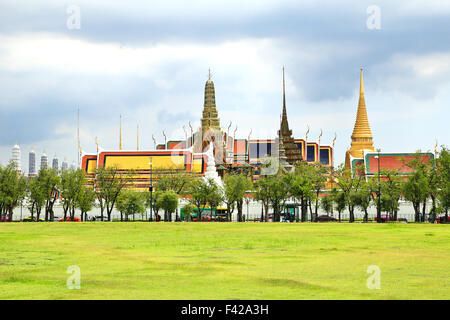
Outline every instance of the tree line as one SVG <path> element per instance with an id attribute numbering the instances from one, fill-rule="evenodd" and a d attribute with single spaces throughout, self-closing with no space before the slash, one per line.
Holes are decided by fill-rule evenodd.
<path id="1" fill-rule="evenodd" d="M 424 222 L 427 210 L 429 221 L 435 221 L 438 214 L 444 214 L 447 222 L 450 203 L 450 150 L 443 146 L 438 158 L 425 162 L 418 152 L 411 161 L 404 161 L 404 165 L 412 171 L 406 176 L 395 170 L 382 170 L 373 176 L 367 177 L 362 174 L 357 174 L 341 166 L 335 169 L 316 164 L 298 163 L 292 172 L 287 172 L 280 168 L 276 174 L 264 176 L 253 182 L 251 178 L 252 172 L 244 169 L 224 176 L 222 189 L 212 180 L 175 170 L 154 170 L 155 180 L 155 191 L 150 195 L 150 191 L 137 191 L 133 186 L 133 177 L 136 171 L 120 171 L 115 168 L 100 167 L 96 170 L 94 179 L 88 180 L 83 170 L 66 170 L 59 172 L 51 168 L 40 170 L 36 176 L 26 178 L 16 171 L 13 163 L 0 168 L 0 220 L 12 221 L 13 210 L 25 199 L 32 220 L 54 221 L 54 205 L 59 200 L 63 208 L 63 220 L 74 220 L 77 214 L 82 221 L 88 218 L 87 213 L 97 206 L 100 210 L 100 220 L 111 221 L 114 208 L 120 212 L 120 220 L 129 220 L 130 216 L 143 215 L 148 207 L 152 207 L 148 220 L 179 221 L 181 217 L 177 215 L 180 198 L 184 198 L 188 204 L 183 207 L 184 219 L 190 220 L 190 216 L 196 209 L 199 220 L 208 205 L 212 211 L 223 204 L 227 209 L 228 221 L 235 212 L 239 222 L 244 221 L 243 206 L 251 200 L 258 201 L 262 207 L 260 221 L 279 221 L 289 203 L 295 202 L 299 208 L 299 214 L 293 219 L 303 222 L 307 221 L 318 222 L 320 209 L 330 215 L 335 215 L 340 222 L 342 213 L 348 212 L 349 222 L 355 222 L 355 209 L 361 210 L 365 222 L 369 221 L 368 212 L 370 206 L 377 208 L 377 220 L 381 221 L 381 213 L 396 221 L 401 199 L 411 202 L 416 222 Z M 265 165 L 270 166 L 270 159 Z M 431 201 L 431 208 L 426 207 Z"/>

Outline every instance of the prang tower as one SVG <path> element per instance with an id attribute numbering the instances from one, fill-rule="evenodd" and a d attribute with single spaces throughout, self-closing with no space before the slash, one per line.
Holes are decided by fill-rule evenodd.
<path id="1" fill-rule="evenodd" d="M 283 144 L 287 161 L 290 165 L 294 165 L 298 162 L 302 160 L 302 156 L 298 147 L 295 143 L 292 134 L 292 129 L 290 131 L 287 116 L 286 104 L 285 85 L 285 72 L 283 66 L 283 107 L 281 123 L 280 128 L 278 135 Z"/>
<path id="2" fill-rule="evenodd" d="M 220 125 L 220 120 L 218 116 L 218 112 L 216 108 L 215 92 L 214 83 L 211 79 L 211 73 L 209 70 L 209 75 L 208 79 L 205 84 L 204 105 L 201 121 L 201 124 L 203 133 L 209 129 L 221 130 Z"/>

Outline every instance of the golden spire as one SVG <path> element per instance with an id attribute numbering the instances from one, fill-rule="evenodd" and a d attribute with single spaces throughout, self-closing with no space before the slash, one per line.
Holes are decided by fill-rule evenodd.
<path id="1" fill-rule="evenodd" d="M 120 130 L 119 145 L 119 150 L 122 150 L 122 117 L 120 113 Z"/>
<path id="2" fill-rule="evenodd" d="M 99 146 L 97 137 L 95 137 L 95 142 L 97 149 L 97 155 L 99 151 Z"/>
<path id="3" fill-rule="evenodd" d="M 351 144 L 350 153 L 353 157 L 358 158 L 362 158 L 363 156 L 364 150 L 374 151 L 373 142 L 373 138 L 368 119 L 366 106 L 364 94 L 363 79 L 363 68 L 361 68 L 360 85 L 360 93 L 357 114 L 353 132 L 351 138 L 352 140 Z"/>

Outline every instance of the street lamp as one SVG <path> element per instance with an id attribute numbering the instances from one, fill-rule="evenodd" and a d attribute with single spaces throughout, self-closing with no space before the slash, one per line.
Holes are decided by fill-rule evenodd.
<path id="1" fill-rule="evenodd" d="M 152 172 L 152 157 L 150 157 L 150 163 L 149 161 L 150 169 L 150 184 L 149 188 L 150 194 L 150 216 L 149 221 L 152 221 L 152 212 L 153 214 L 152 206 L 153 196 L 152 198 L 153 189 Z"/>
<path id="2" fill-rule="evenodd" d="M 380 149 L 377 149 L 377 153 L 378 153 L 377 157 L 376 157 L 378 161 L 378 193 L 377 197 L 378 199 L 377 218 L 377 223 L 381 223 L 381 187 L 380 174 L 381 176 L 380 169 Z"/>

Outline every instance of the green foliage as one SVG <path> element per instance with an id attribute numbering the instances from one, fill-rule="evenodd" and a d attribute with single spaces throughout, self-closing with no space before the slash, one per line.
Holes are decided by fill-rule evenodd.
<path id="1" fill-rule="evenodd" d="M 189 188 L 189 194 L 192 196 L 189 200 L 191 204 L 195 205 L 198 209 L 199 213 L 199 221 L 201 220 L 200 218 L 207 204 L 211 202 L 214 205 L 218 205 L 223 201 L 223 197 L 222 192 L 214 181 L 215 180 L 209 179 L 206 181 L 202 178 L 198 178 L 193 180 Z"/>
<path id="2" fill-rule="evenodd" d="M 192 213 L 194 213 L 195 209 L 195 208 L 191 203 L 187 203 L 183 208 L 184 217 L 182 218 L 186 221 L 190 221 Z"/>
<path id="3" fill-rule="evenodd" d="M 437 160 L 436 166 L 438 171 L 437 175 L 438 179 L 439 187 L 437 196 L 439 201 L 439 205 L 438 209 L 440 213 L 445 213 L 447 216 L 450 209 L 450 153 L 449 149 L 443 146 L 441 151 Z"/>
<path id="4" fill-rule="evenodd" d="M 164 170 L 164 172 L 155 171 L 155 175 L 158 180 L 156 188 L 161 191 L 172 191 L 179 195 L 186 195 L 192 182 L 193 182 L 194 178 L 190 173 L 182 172 L 181 172 L 174 169 L 170 170 Z"/>
<path id="5" fill-rule="evenodd" d="M 336 208 L 336 209 L 338 212 L 338 220 L 341 221 L 341 214 L 345 209 L 347 205 L 347 203 L 346 194 L 342 191 L 335 188 L 332 191 L 332 198 L 335 204 Z"/>
<path id="6" fill-rule="evenodd" d="M 360 184 L 364 181 L 365 177 L 354 177 L 350 169 L 346 169 L 341 165 L 336 171 L 337 176 L 336 179 L 336 183 L 346 202 L 347 207 L 349 212 L 349 222 L 355 222 L 354 210 L 357 204 L 357 197 L 358 199 L 357 193 L 359 189 Z"/>
<path id="7" fill-rule="evenodd" d="M 284 174 L 280 171 L 275 175 L 265 177 L 268 188 L 268 197 L 270 204 L 274 211 L 273 216 L 274 221 L 280 221 L 281 213 L 284 208 L 286 202 L 291 196 L 291 186 L 293 182 L 293 176 L 289 174 Z"/>
<path id="8" fill-rule="evenodd" d="M 45 195 L 42 188 L 41 187 L 39 179 L 37 177 L 33 177 L 29 179 L 28 188 L 28 208 L 31 214 L 31 217 L 34 218 L 34 214 L 36 214 L 37 220 L 39 220 L 42 208 L 44 207 L 45 203 Z"/>
<path id="9" fill-rule="evenodd" d="M 316 171 L 312 167 L 305 163 L 301 163 L 295 167 L 295 174 L 290 186 L 290 192 L 293 197 L 300 202 L 301 208 L 301 221 L 306 221 L 307 211 L 307 207 L 310 202 L 314 197 L 314 192 L 315 190 L 312 177 Z"/>
<path id="10" fill-rule="evenodd" d="M 131 189 L 126 189 L 121 191 L 116 201 L 116 209 L 127 217 L 131 215 L 138 214 L 145 214 L 145 201 L 144 197 L 142 193 Z"/>
<path id="11" fill-rule="evenodd" d="M 422 160 L 419 152 L 414 159 L 407 162 L 406 165 L 411 168 L 412 168 L 413 172 L 408 177 L 402 188 L 403 194 L 406 200 L 411 202 L 413 206 L 415 213 L 415 221 L 418 222 L 420 221 L 420 207 L 421 203 L 425 204 L 428 197 L 431 191 L 429 180 L 427 176 L 427 172 L 429 164 Z"/>
<path id="12" fill-rule="evenodd" d="M 253 186 L 250 180 L 246 175 L 240 174 L 229 174 L 224 179 L 224 198 L 220 197 L 220 195 L 216 195 L 216 201 L 213 201 L 214 207 L 216 207 L 224 200 L 227 206 L 229 214 L 230 214 L 234 211 L 234 207 L 237 206 L 238 210 L 238 221 L 241 222 L 242 220 L 242 207 L 244 198 L 247 192 L 251 190 Z"/>
<path id="13" fill-rule="evenodd" d="M 364 180 L 362 180 L 357 191 L 351 193 L 351 201 L 363 211 L 364 211 L 364 219 L 363 219 L 366 223 L 368 220 L 368 208 L 370 205 L 372 197 L 372 191 L 368 183 Z"/>
<path id="14" fill-rule="evenodd" d="M 59 192 L 58 188 L 60 185 L 60 178 L 57 171 L 51 168 L 45 168 L 39 170 L 37 178 L 41 189 L 45 199 L 45 221 L 52 220 L 53 216 L 53 206 L 56 201 L 58 197 Z"/>
<path id="15" fill-rule="evenodd" d="M 95 202 L 96 196 L 95 191 L 90 187 L 85 186 L 81 186 L 78 192 L 78 194 L 76 200 L 76 207 L 80 209 L 81 213 L 81 219 L 83 222 L 85 214 L 94 208 L 93 207 Z"/>
<path id="16" fill-rule="evenodd" d="M 20 202 L 24 198 L 26 194 L 27 187 L 27 183 L 26 178 L 17 172 L 16 168 L 15 163 L 11 162 L 5 167 L 0 167 L 0 218 L 2 218 L 7 215 L 8 215 L 10 222 L 12 220 L 12 216 L 13 210 Z"/>
<path id="17" fill-rule="evenodd" d="M 96 171 L 96 176 L 94 185 L 96 190 L 96 195 L 100 205 L 102 220 L 105 208 L 107 215 L 108 221 L 112 220 L 111 219 L 111 214 L 120 193 L 132 180 L 133 171 L 121 172 L 117 170 L 119 169 L 112 167 L 99 167 Z"/>
<path id="18" fill-rule="evenodd" d="M 72 218 L 74 217 L 75 209 L 77 205 L 82 188 L 86 181 L 84 171 L 80 169 L 74 170 L 70 169 L 62 171 L 60 179 L 60 186 L 59 188 L 60 192 L 60 196 L 62 197 L 62 202 L 64 214 L 64 219 L 65 219 L 69 210 Z"/>
<path id="19" fill-rule="evenodd" d="M 333 212 L 334 204 L 332 195 L 325 195 L 327 196 L 323 196 L 320 201 L 320 205 L 323 211 L 324 211 L 328 214 L 326 215 L 331 215 Z"/>
<path id="20" fill-rule="evenodd" d="M 264 209 L 264 221 L 268 221 L 268 213 L 270 202 L 270 182 L 267 178 L 267 176 L 262 176 L 255 184 L 255 199 L 262 202 Z"/>
<path id="21" fill-rule="evenodd" d="M 165 191 L 167 192 L 163 192 L 158 196 L 157 201 L 157 206 L 165 212 L 165 221 L 172 221 L 171 215 L 175 212 L 178 207 L 178 195 L 173 191 Z"/>

